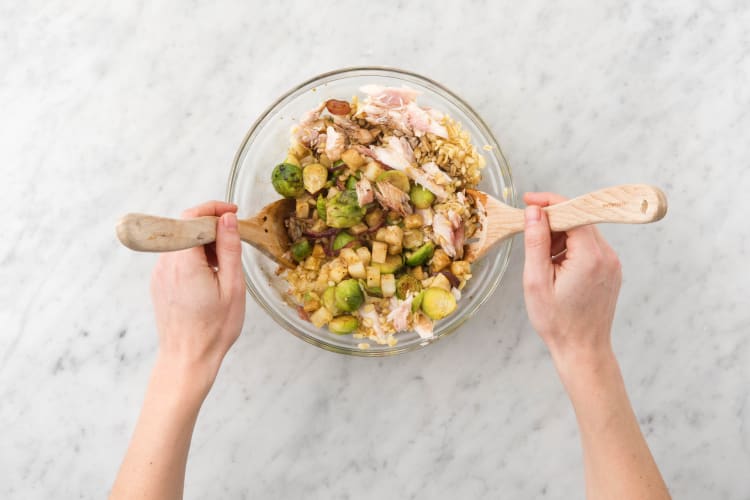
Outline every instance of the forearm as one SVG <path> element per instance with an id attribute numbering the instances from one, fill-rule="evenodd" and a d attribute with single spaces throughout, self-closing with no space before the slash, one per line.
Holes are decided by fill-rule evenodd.
<path id="1" fill-rule="evenodd" d="M 583 447 L 587 495 L 588 499 L 668 499 L 670 496 L 639 427 L 637 420 L 630 403 L 616 358 L 610 348 L 597 353 L 577 354 L 557 363 L 560 374 L 575 410 Z"/>
<path id="2" fill-rule="evenodd" d="M 134 434 L 112 490 L 111 498 L 173 499 L 182 497 L 185 468 L 192 434 L 199 410 L 213 379 L 210 371 L 201 367 L 187 366 L 160 355 L 154 367 Z"/>

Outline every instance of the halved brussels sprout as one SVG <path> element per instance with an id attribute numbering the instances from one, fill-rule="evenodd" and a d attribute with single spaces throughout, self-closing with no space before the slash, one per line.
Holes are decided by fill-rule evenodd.
<path id="1" fill-rule="evenodd" d="M 349 315 L 343 315 L 345 316 L 340 316 L 333 319 L 329 322 L 328 327 L 331 332 L 337 334 L 347 334 L 352 332 L 356 330 L 359 324 L 358 320 L 356 317 Z"/>
<path id="2" fill-rule="evenodd" d="M 275 190 L 284 197 L 291 198 L 296 198 L 303 195 L 305 190 L 302 178 L 302 169 L 298 166 L 288 163 L 281 163 L 275 167 L 272 173 L 272 183 Z"/>
<path id="3" fill-rule="evenodd" d="M 348 312 L 352 312 L 357 310 L 361 306 L 364 301 L 364 295 L 360 287 L 359 282 L 355 279 L 347 279 L 349 280 L 344 280 L 337 284 L 335 288 L 335 304 L 341 311 Z"/>
<path id="4" fill-rule="evenodd" d="M 421 305 L 421 309 L 430 319 L 439 320 L 444 318 L 454 312 L 457 306 L 456 300 L 452 293 L 441 288 L 435 288 L 431 287 L 425 290 Z"/>

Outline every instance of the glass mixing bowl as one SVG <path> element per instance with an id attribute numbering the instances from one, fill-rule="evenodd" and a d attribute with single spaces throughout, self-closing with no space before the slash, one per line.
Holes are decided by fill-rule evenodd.
<path id="1" fill-rule="evenodd" d="M 355 94 L 361 95 L 358 89 L 365 84 L 377 84 L 385 86 L 408 86 L 421 92 L 418 101 L 420 105 L 429 106 L 446 113 L 461 124 L 470 134 L 473 143 L 487 160 L 479 188 L 510 205 L 515 205 L 515 195 L 509 166 L 491 132 L 474 110 L 459 97 L 438 83 L 416 74 L 398 69 L 378 67 L 358 67 L 338 70 L 320 75 L 299 85 L 283 95 L 262 114 L 245 137 L 234 160 L 227 189 L 227 200 L 238 205 L 240 217 L 250 217 L 267 204 L 280 198 L 272 186 L 270 177 L 273 167 L 285 158 L 290 141 L 290 129 L 303 113 L 330 98 L 348 100 Z M 338 353 L 365 356 L 385 356 L 413 350 L 436 341 L 453 332 L 477 311 L 498 286 L 508 264 L 512 241 L 508 239 L 497 246 L 479 262 L 473 264 L 473 278 L 468 282 L 454 315 L 436 323 L 433 338 L 423 339 L 413 332 L 397 334 L 398 344 L 392 347 L 344 335 L 330 334 L 326 328 L 319 329 L 299 317 L 297 311 L 285 298 L 286 282 L 276 274 L 277 264 L 249 245 L 243 245 L 242 261 L 248 291 L 278 324 L 296 336 L 319 347 Z M 370 348 L 364 351 L 357 346 L 361 342 L 369 342 Z"/>

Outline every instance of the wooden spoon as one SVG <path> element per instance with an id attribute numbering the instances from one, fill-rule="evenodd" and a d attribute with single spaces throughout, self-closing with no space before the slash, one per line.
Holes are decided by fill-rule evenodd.
<path id="1" fill-rule="evenodd" d="M 207 216 L 191 219 L 173 219 L 132 213 L 124 216 L 118 223 L 116 229 L 119 240 L 127 247 L 133 250 L 151 252 L 163 252 L 179 250 L 207 244 L 215 241 L 217 217 Z M 283 256 L 289 248 L 290 242 L 283 222 L 294 210 L 294 199 L 281 199 L 266 206 L 252 218 L 238 220 L 238 229 L 241 239 L 250 244 L 281 264 L 294 269 L 296 265 Z"/>
<path id="2" fill-rule="evenodd" d="M 565 231 L 581 226 L 601 222 L 639 224 L 657 221 L 665 216 L 667 209 L 667 200 L 665 194 L 659 189 L 650 185 L 632 184 L 611 187 L 583 195 L 567 201 L 544 208 L 549 220 L 552 231 Z M 467 194 L 475 200 L 484 212 L 484 220 L 478 232 L 467 246 L 464 258 L 470 262 L 480 259 L 496 244 L 502 240 L 524 230 L 524 210 L 507 205 L 485 193 L 473 190 L 466 190 Z"/>

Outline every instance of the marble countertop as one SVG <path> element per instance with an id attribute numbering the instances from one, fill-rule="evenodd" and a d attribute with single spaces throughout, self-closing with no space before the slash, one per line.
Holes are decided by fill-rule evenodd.
<path id="1" fill-rule="evenodd" d="M 646 226 L 608 226 L 603 229 L 622 259 L 624 275 L 613 340 L 643 431 L 676 499 L 737 499 L 750 497 L 750 294 L 748 271 L 750 228 L 744 206 L 750 187 L 750 7 L 741 2 L 720 1 L 426 2 L 321 2 L 282 7 L 269 2 L 10 2 L 0 7 L 0 145 L 4 243 L 0 247 L 0 492 L 2 498 L 102 498 L 110 487 L 136 419 L 156 345 L 148 283 L 155 256 L 129 252 L 116 241 L 113 228 L 118 215 L 131 211 L 176 215 L 187 206 L 223 196 L 231 160 L 249 125 L 280 93 L 317 73 L 349 65 L 386 65 L 410 69 L 444 83 L 478 109 L 497 136 L 511 165 L 518 190 L 553 190 L 570 196 L 617 183 L 644 182 L 664 187 L 671 209 L 662 223 Z M 545 349 L 526 319 L 520 284 L 523 251 L 517 244 L 500 290 L 458 334 L 420 351 L 388 359 L 357 359 L 321 351 L 282 331 L 250 298 L 243 334 L 229 355 L 197 423 L 187 473 L 186 498 L 583 498 L 582 457 L 573 413 Z"/>

